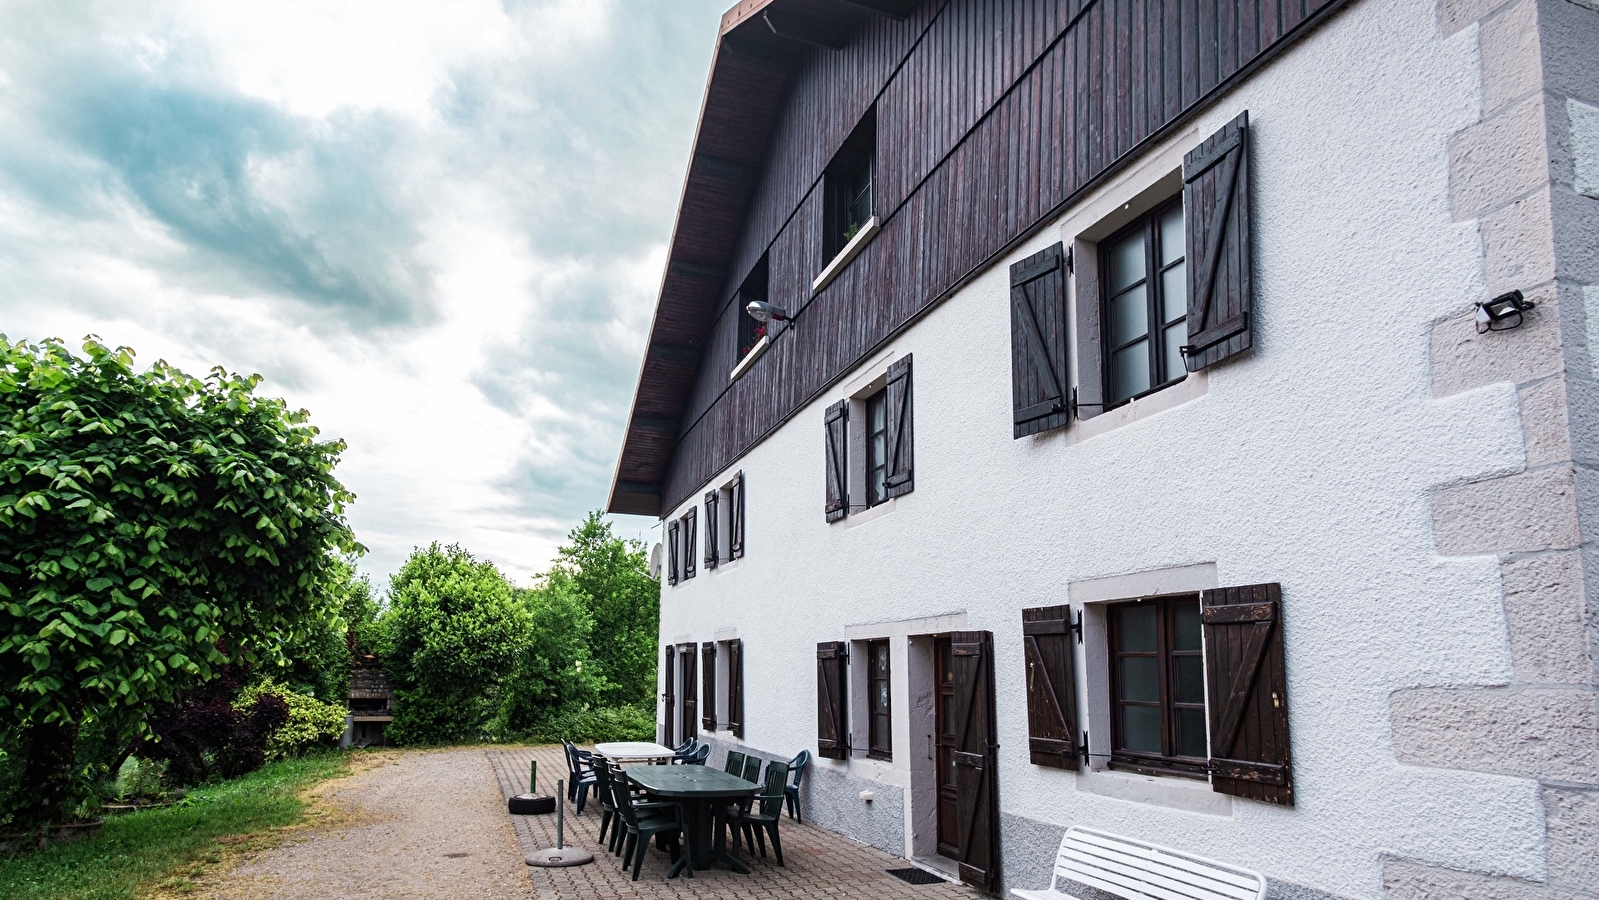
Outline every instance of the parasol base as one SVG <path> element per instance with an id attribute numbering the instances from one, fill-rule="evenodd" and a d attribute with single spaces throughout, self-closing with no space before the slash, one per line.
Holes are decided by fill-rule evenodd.
<path id="1" fill-rule="evenodd" d="M 525 860 L 527 865 L 541 867 L 566 867 L 587 864 L 593 862 L 594 858 L 592 852 L 576 847 L 543 849 L 527 856 Z"/>

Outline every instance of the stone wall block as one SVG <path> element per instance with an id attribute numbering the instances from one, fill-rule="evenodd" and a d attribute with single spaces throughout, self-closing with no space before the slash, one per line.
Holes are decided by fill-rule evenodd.
<path id="1" fill-rule="evenodd" d="M 1426 865 L 1406 860 L 1390 860 L 1384 865 L 1383 880 L 1387 900 L 1579 900 L 1580 895 L 1574 892 L 1519 879 L 1464 872 Z"/>
<path id="2" fill-rule="evenodd" d="M 1526 98 L 1501 112 L 1459 131 L 1449 142 L 1449 160 L 1451 205 L 1456 221 L 1477 218 L 1484 212 L 1509 202 L 1548 182 L 1549 174 L 1546 149 L 1542 94 Z"/>
<path id="3" fill-rule="evenodd" d="M 1551 285 L 1526 294 L 1540 306 L 1527 314 L 1521 328 L 1478 335 L 1472 312 L 1435 323 L 1430 334 L 1430 358 L 1434 396 L 1443 397 L 1497 382 L 1523 383 L 1559 373 L 1563 366 L 1560 341 L 1559 317 L 1546 311 L 1556 295 Z"/>
<path id="4" fill-rule="evenodd" d="M 1572 456 L 1576 462 L 1590 466 L 1599 466 L 1599 383 L 1586 378 L 1574 377 L 1566 381 L 1565 386 L 1567 408 L 1566 413 L 1569 425 Z M 1599 289 L 1594 289 L 1595 296 L 1599 299 Z M 1586 352 L 1588 348 L 1581 348 Z"/>
<path id="5" fill-rule="evenodd" d="M 1401 763 L 1599 786 L 1599 717 L 1594 690 L 1551 688 L 1416 688 L 1394 692 L 1389 701 L 1396 756 Z"/>
<path id="6" fill-rule="evenodd" d="M 1565 382 L 1564 378 L 1556 377 L 1522 387 L 1518 392 L 1527 468 L 1534 468 L 1571 460 L 1570 425 L 1568 421 Z"/>
<path id="7" fill-rule="evenodd" d="M 1441 556 L 1460 556 L 1576 548 L 1581 541 L 1577 517 L 1575 474 L 1569 466 L 1559 466 L 1458 485 L 1439 490 L 1433 497 L 1434 540 Z"/>
<path id="8" fill-rule="evenodd" d="M 1589 890 L 1599 890 L 1599 792 L 1548 788 L 1543 791 L 1548 843 L 1548 872 L 1551 883 Z"/>
<path id="9" fill-rule="evenodd" d="M 1540 21 L 1544 90 L 1556 94 L 1577 98 L 1599 106 L 1599 68 L 1593 65 L 1593 47 L 1599 44 L 1599 2 L 1587 0 L 1540 0 Z"/>
<path id="10" fill-rule="evenodd" d="M 1556 175 L 1563 179 L 1569 175 L 1574 192 L 1584 196 L 1599 199 L 1599 105 L 1593 105 L 1571 98 L 1565 104 L 1559 130 L 1556 135 L 1556 146 L 1562 157 Z"/>
<path id="11" fill-rule="evenodd" d="M 1480 27 L 1479 34 L 1483 88 L 1483 114 L 1489 115 L 1515 100 L 1542 90 L 1542 72 L 1538 22 L 1538 0 L 1519 0 L 1515 4 L 1483 22 Z"/>
<path id="12" fill-rule="evenodd" d="M 1482 215 L 1479 224 L 1484 256 L 1484 273 L 1488 294 L 1493 297 L 1516 288 L 1526 293 L 1554 279 L 1557 272 L 1550 190 L 1547 186 L 1542 189 Z"/>
<path id="13" fill-rule="evenodd" d="M 1578 194 L 1562 185 L 1551 191 L 1551 217 L 1553 229 L 1557 276 L 1562 279 L 1587 285 L 1599 284 L 1599 234 L 1599 199 Z"/>
<path id="14" fill-rule="evenodd" d="M 1438 7 L 1438 14 L 1441 32 L 1445 35 L 1450 35 L 1469 25 L 1474 23 L 1506 4 L 1509 0 L 1440 0 Z"/>
<path id="15" fill-rule="evenodd" d="M 1516 682 L 1529 683 L 1591 684 L 1594 672 L 1594 659 L 1589 637 L 1590 625 L 1581 553 L 1573 551 L 1515 559 L 1501 565 L 1504 602 Z"/>

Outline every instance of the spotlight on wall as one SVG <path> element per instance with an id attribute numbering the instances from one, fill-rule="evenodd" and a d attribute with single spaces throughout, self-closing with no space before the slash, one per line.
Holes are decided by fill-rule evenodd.
<path id="1" fill-rule="evenodd" d="M 789 317 L 785 310 L 763 301 L 751 301 L 746 308 L 747 312 L 756 320 L 763 323 L 774 321 L 789 321 Z"/>
<path id="2" fill-rule="evenodd" d="M 1491 331 L 1500 331 L 1513 329 L 1521 325 L 1523 320 L 1523 313 L 1534 308 L 1536 303 L 1525 299 L 1521 291 L 1513 290 L 1489 301 L 1475 304 L 1476 314 L 1476 329 L 1479 334 Z"/>

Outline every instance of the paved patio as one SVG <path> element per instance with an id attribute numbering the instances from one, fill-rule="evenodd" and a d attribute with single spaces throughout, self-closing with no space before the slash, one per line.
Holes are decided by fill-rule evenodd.
<path id="1" fill-rule="evenodd" d="M 984 896 L 966 887 L 945 882 L 914 886 L 886 873 L 887 869 L 909 867 L 907 862 L 829 831 L 785 818 L 781 829 L 786 867 L 778 867 L 770 852 L 764 861 L 757 852 L 744 854 L 753 874 L 742 876 L 720 867 L 693 877 L 667 880 L 668 855 L 653 848 L 645 860 L 638 883 L 620 871 L 620 858 L 609 855 L 598 837 L 600 817 L 598 804 L 590 803 L 582 816 L 574 816 L 569 806 L 565 832 L 566 844 L 594 851 L 597 861 L 587 866 L 545 869 L 528 867 L 540 900 L 592 900 L 596 898 L 809 898 L 813 900 L 961 898 L 971 900 Z M 525 791 L 530 761 L 537 758 L 541 791 L 553 792 L 556 779 L 566 777 L 566 766 L 560 746 L 490 750 L 487 755 L 506 797 Z M 555 816 L 511 816 L 524 853 L 555 846 Z"/>

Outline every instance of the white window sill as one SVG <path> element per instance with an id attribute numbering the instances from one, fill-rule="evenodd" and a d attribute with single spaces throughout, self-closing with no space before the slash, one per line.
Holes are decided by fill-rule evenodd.
<path id="1" fill-rule="evenodd" d="M 835 256 L 815 279 L 812 286 L 812 294 L 818 292 L 834 279 L 853 258 L 863 249 L 865 245 L 880 229 L 880 219 L 874 215 L 863 225 L 859 231 Z"/>
<path id="2" fill-rule="evenodd" d="M 1075 419 L 1066 430 L 1067 444 L 1075 444 L 1164 412 L 1208 394 L 1208 372 L 1202 371 L 1190 374 L 1183 380 L 1089 419 Z"/>
<path id="3" fill-rule="evenodd" d="M 884 501 L 876 505 L 857 512 L 851 512 L 842 520 L 844 529 L 853 528 L 870 522 L 876 519 L 894 512 L 897 501 L 897 496 Z"/>
<path id="4" fill-rule="evenodd" d="M 1200 814 L 1231 817 L 1232 813 L 1232 798 L 1228 795 L 1215 792 L 1207 782 L 1177 777 L 1163 777 L 1104 769 L 1097 771 L 1079 771 L 1076 777 L 1077 790 L 1119 800 L 1182 810 Z"/>
<path id="5" fill-rule="evenodd" d="M 766 351 L 770 345 L 770 335 L 761 337 L 747 354 L 732 370 L 729 377 L 730 381 L 738 380 Z"/>
<path id="6" fill-rule="evenodd" d="M 736 568 L 740 560 L 738 559 L 725 559 L 718 562 L 717 566 L 709 571 L 717 573 L 724 572 Z"/>

